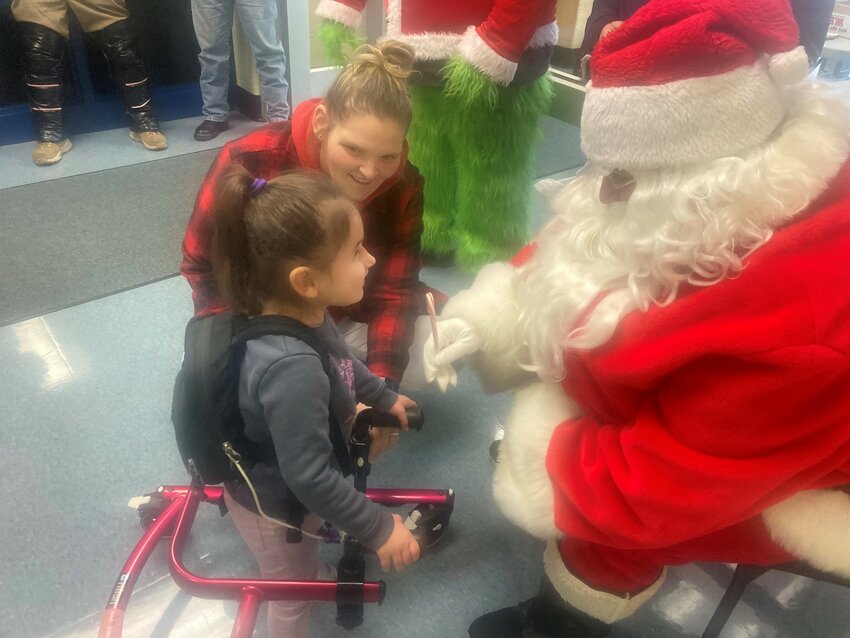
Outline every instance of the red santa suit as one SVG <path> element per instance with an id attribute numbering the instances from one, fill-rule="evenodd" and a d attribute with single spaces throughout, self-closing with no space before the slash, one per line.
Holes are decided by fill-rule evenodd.
<path id="1" fill-rule="evenodd" d="M 529 532 L 548 541 L 545 570 L 558 593 L 572 606 L 607 624 L 625 618 L 658 590 L 666 565 L 698 561 L 770 564 L 802 558 L 821 569 L 850 577 L 850 495 L 843 486 L 850 486 L 850 220 L 850 108 L 844 100 L 832 103 L 840 116 L 825 115 L 816 102 L 786 108 L 780 84 L 805 72 L 805 54 L 799 49 L 780 5 L 776 20 L 764 15 L 764 31 L 750 30 L 757 50 L 774 55 L 769 64 L 759 54 L 733 65 L 731 51 L 753 51 L 734 35 L 725 40 L 720 25 L 733 3 L 721 2 L 709 21 L 691 3 L 657 0 L 598 47 L 594 70 L 610 68 L 588 91 L 582 134 L 583 147 L 592 163 L 635 171 L 722 158 L 713 131 L 733 145 L 733 153 L 768 165 L 784 155 L 798 159 L 800 208 L 789 205 L 772 219 L 770 204 L 758 203 L 774 236 L 746 258 L 737 277 L 679 289 L 675 302 L 626 313 L 609 339 L 591 350 L 566 349 L 562 381 L 537 379 L 516 391 L 494 479 L 494 495 L 505 515 Z M 478 371 L 509 378 L 524 360 L 517 326 L 530 303 L 546 305 L 549 299 L 521 297 L 516 280 L 541 257 L 532 245 L 509 264 L 493 264 L 481 270 L 473 286 L 448 302 L 442 317 L 463 319 L 481 337 Z M 652 39 L 664 26 L 675 42 L 700 47 L 700 37 L 688 29 L 713 24 L 702 39 L 707 53 L 720 43 L 723 50 L 712 58 L 725 68 L 692 81 L 651 57 L 654 52 L 676 50 Z M 607 295 L 603 292 L 564 333 L 586 322 Z M 704 110 L 683 108 L 696 95 L 715 106 Z M 661 69 L 662 79 L 647 80 L 635 67 Z M 620 144 L 611 145 L 611 124 L 622 124 Z M 571 202 L 565 198 L 556 212 L 569 219 Z M 634 104 L 639 103 L 628 131 L 625 113 Z M 745 135 L 744 148 L 765 148 L 750 154 L 736 146 Z M 635 78 L 637 87 L 625 85 L 622 78 Z M 704 134 L 709 144 L 690 144 Z M 778 10 L 767 2 L 764 12 Z"/>

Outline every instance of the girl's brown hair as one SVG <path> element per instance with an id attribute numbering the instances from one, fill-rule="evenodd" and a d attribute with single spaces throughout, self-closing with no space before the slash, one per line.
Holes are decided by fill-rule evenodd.
<path id="1" fill-rule="evenodd" d="M 332 120 L 343 121 L 353 113 L 372 115 L 380 119 L 388 117 L 396 120 L 406 129 L 411 122 L 412 112 L 410 95 L 407 79 L 411 75 L 414 56 L 412 46 L 387 38 L 374 45 L 365 44 L 357 49 L 352 59 L 345 67 L 327 92 L 324 103 Z"/>
<path id="2" fill-rule="evenodd" d="M 255 315 L 260 313 L 264 302 L 271 299 L 296 300 L 287 275 L 297 265 L 329 266 L 350 232 L 350 216 L 354 205 L 323 175 L 295 171 L 275 178 L 262 185 L 240 165 L 234 164 L 219 184 L 213 214 L 212 264 L 219 294 L 230 303 L 236 313 Z"/>

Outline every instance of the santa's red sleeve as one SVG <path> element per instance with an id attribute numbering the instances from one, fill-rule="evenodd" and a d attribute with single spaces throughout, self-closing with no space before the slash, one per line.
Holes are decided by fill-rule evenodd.
<path id="1" fill-rule="evenodd" d="M 655 379 L 655 390 L 647 393 L 631 423 L 614 425 L 584 415 L 566 421 L 554 429 L 546 455 L 546 467 L 553 486 L 555 525 L 564 533 L 591 541 L 623 548 L 663 547 L 713 532 L 756 515 L 800 490 L 824 486 L 822 481 L 847 463 L 848 450 L 837 445 L 838 436 L 850 441 L 850 401 L 845 397 L 850 377 L 850 365 L 845 354 L 820 344 L 800 344 L 742 357 L 708 353 L 663 378 Z M 647 349 L 634 355 L 665 356 Z"/>

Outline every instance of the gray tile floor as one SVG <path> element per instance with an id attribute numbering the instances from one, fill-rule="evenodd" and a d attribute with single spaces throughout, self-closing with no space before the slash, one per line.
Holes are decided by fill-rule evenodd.
<path id="1" fill-rule="evenodd" d="M 0 637 L 96 636 L 99 617 L 120 568 L 140 534 L 136 514 L 125 506 L 127 499 L 162 484 L 183 482 L 184 472 L 174 450 L 169 415 L 171 385 L 181 357 L 183 325 L 191 310 L 188 287 L 182 279 L 171 278 L 0 328 L 0 402 L 5 417 L 0 432 L 2 514 L 0 528 Z M 415 638 L 462 637 L 469 622 L 482 613 L 533 595 L 541 570 L 540 545 L 503 520 L 490 497 L 487 451 L 494 426 L 506 413 L 510 396 L 485 397 L 469 374 L 463 371 L 458 388 L 452 393 L 423 392 L 417 395 L 428 417 L 424 431 L 404 436 L 394 453 L 372 470 L 371 486 L 453 487 L 458 495 L 450 532 L 432 554 L 401 575 L 387 575 L 388 595 L 384 605 L 367 609 L 365 626 L 349 633 L 334 626 L 331 606 L 316 607 L 313 635 L 324 637 Z M 850 638 L 850 590 L 771 572 L 749 587 L 724 633 L 724 638 Z M 235 609 L 232 603 L 191 599 L 170 581 L 163 551 L 157 551 L 140 581 L 125 622 L 125 637 L 229 636 Z M 616 628 L 611 636 L 673 638 L 699 636 L 731 575 L 726 565 L 693 565 L 672 570 L 661 592 L 637 614 Z M 193 568 L 210 575 L 253 574 L 252 560 L 228 522 L 210 508 L 202 511 L 188 552 Z M 452 294 L 469 283 L 469 277 L 452 268 L 426 269 L 422 279 Z M 327 547 L 326 558 L 335 562 L 338 547 Z M 538 199 L 537 221 L 545 217 L 545 205 Z M 370 564 L 371 576 L 379 577 L 377 566 Z M 257 636 L 267 635 L 260 622 Z"/>

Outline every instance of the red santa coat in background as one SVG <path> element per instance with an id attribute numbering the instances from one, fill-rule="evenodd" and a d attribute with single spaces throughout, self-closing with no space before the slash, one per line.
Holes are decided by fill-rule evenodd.
<path id="1" fill-rule="evenodd" d="M 436 2 L 429 0 L 385 0 L 387 19 L 387 36 L 413 45 L 417 60 L 446 60 L 457 52 L 499 84 L 509 84 L 514 78 L 519 61 L 527 50 L 557 44 L 558 30 L 555 20 L 556 0 L 465 0 L 461 2 Z M 358 28 L 367 0 L 321 0 L 316 12 L 320 16 L 346 25 L 354 29 Z"/>

